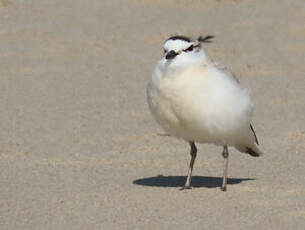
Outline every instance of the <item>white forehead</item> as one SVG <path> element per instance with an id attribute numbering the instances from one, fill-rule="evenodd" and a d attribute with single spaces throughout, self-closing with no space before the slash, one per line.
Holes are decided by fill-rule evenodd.
<path id="1" fill-rule="evenodd" d="M 168 40 L 164 43 L 163 48 L 168 51 L 169 51 L 173 50 L 177 52 L 181 50 L 187 49 L 187 48 L 194 43 L 183 40 L 177 39 L 175 40 Z"/>

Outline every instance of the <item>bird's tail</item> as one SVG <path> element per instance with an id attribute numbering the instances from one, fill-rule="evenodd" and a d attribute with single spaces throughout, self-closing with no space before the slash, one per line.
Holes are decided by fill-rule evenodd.
<path id="1" fill-rule="evenodd" d="M 248 141 L 248 144 L 238 145 L 234 147 L 241 152 L 247 153 L 248 154 L 254 157 L 258 157 L 262 155 L 263 155 L 263 153 L 258 147 L 259 144 L 258 139 L 254 130 L 253 126 L 250 123 L 250 127 L 249 131 L 250 131 L 248 136 L 248 140 L 243 143 L 247 143 Z"/>
<path id="2" fill-rule="evenodd" d="M 248 154 L 254 157 L 258 157 L 264 154 L 263 153 L 259 148 L 258 148 L 256 144 L 254 144 L 250 146 L 235 146 L 235 148 L 241 152 L 247 153 Z"/>

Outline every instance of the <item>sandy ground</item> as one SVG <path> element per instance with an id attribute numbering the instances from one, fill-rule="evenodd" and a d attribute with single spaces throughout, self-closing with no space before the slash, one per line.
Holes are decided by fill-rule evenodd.
<path id="1" fill-rule="evenodd" d="M 41 1 L 27 0 L 0 0 L 0 230 L 103 229 L 300 229 L 305 229 L 305 25 L 305 9 L 304 0 L 217 0 L 194 0 L 190 1 L 168 0 L 107 0 L 64 0 Z M 155 64 L 162 54 L 161 44 L 167 37 L 178 33 L 192 36 L 216 34 L 215 43 L 206 45 L 206 51 L 212 59 L 232 68 L 244 86 L 252 88 L 255 101 L 254 125 L 265 155 L 259 159 L 246 156 L 231 150 L 228 192 L 220 192 L 223 162 L 220 147 L 199 145 L 199 154 L 195 166 L 194 189 L 179 191 L 185 179 L 189 158 L 188 145 L 180 140 L 157 135 L 162 131 L 153 120 L 146 103 L 146 85 Z"/>

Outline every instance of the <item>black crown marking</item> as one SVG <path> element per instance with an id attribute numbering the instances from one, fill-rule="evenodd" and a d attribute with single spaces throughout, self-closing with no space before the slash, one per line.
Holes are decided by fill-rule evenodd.
<path id="1" fill-rule="evenodd" d="M 173 36 L 167 39 L 167 41 L 170 40 L 182 40 L 187 42 L 191 42 L 192 40 L 188 37 L 180 35 L 176 35 L 178 36 Z"/>

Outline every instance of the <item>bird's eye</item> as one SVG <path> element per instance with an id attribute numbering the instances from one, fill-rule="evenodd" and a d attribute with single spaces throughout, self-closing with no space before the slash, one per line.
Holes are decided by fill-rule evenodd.
<path id="1" fill-rule="evenodd" d="M 184 50 L 184 51 L 188 52 L 193 50 L 193 45 L 191 45 L 191 46 Z"/>
<path id="2" fill-rule="evenodd" d="M 164 54 L 168 52 L 166 51 L 168 50 L 164 49 Z"/>

